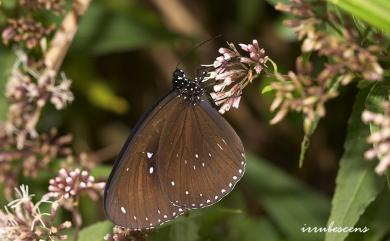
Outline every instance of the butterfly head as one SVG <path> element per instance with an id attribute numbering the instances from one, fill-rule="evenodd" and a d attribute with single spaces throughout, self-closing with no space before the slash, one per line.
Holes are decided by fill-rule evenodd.
<path id="1" fill-rule="evenodd" d="M 173 88 L 178 92 L 178 96 L 188 101 L 192 104 L 195 105 L 201 101 L 204 94 L 204 90 L 201 85 L 201 81 L 202 77 L 198 79 L 199 78 L 195 78 L 195 80 L 190 80 L 192 79 L 187 78 L 183 70 L 177 68 L 174 72 L 173 75 L 172 81 L 173 85 Z"/>

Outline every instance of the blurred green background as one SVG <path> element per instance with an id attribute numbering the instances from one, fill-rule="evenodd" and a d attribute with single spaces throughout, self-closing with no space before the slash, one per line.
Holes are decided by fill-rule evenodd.
<path id="1" fill-rule="evenodd" d="M 47 130 L 56 125 L 61 133 L 72 133 L 74 138 L 74 148 L 76 152 L 87 152 L 90 159 L 102 164 L 92 173 L 102 180 L 106 179 L 115 158 L 131 129 L 143 112 L 171 88 L 171 75 L 177 63 L 182 60 L 182 65 L 189 74 L 194 74 L 198 65 L 211 63 L 218 54 L 217 49 L 225 45 L 225 41 L 237 43 L 247 43 L 256 38 L 282 71 L 294 69 L 295 59 L 300 53 L 300 45 L 291 30 L 283 26 L 282 22 L 287 16 L 273 9 L 274 1 L 244 0 L 238 1 L 154 0 L 144 1 L 126 0 L 94 0 L 80 24 L 80 28 L 61 68 L 73 82 L 74 101 L 66 110 L 59 112 L 52 108 L 47 108 L 39 125 L 39 130 Z M 303 241 L 308 240 L 323 240 L 324 233 L 302 233 L 299 229 L 305 225 L 322 227 L 326 226 L 330 210 L 330 202 L 334 189 L 339 160 L 342 154 L 348 120 L 357 90 L 354 86 L 347 87 L 339 97 L 329 102 L 327 106 L 327 115 L 320 123 L 314 135 L 303 168 L 298 168 L 299 151 L 302 133 L 300 116 L 292 114 L 280 124 L 271 127 L 268 123 L 270 118 L 269 105 L 272 100 L 272 95 L 260 95 L 260 89 L 270 80 L 258 79 L 246 88 L 239 109 L 231 111 L 224 116 L 235 128 L 243 142 L 248 154 L 247 174 L 227 198 L 213 207 L 193 212 L 188 216 L 169 223 L 150 236 L 151 240 L 175 240 L 179 241 L 218 240 L 270 241 L 277 240 Z M 86 227 L 104 218 L 102 204 L 83 199 L 81 205 Z M 0 47 L 0 86 L 2 90 L 14 58 L 13 49 Z M 105 221 L 92 227 L 98 241 L 109 231 L 110 225 Z M 220 34 L 223 36 L 191 52 L 196 44 Z M 3 119 L 7 103 L 0 100 L 0 111 Z M 182 59 L 189 53 L 189 57 Z"/>
<path id="2" fill-rule="evenodd" d="M 115 156 L 131 128 L 144 111 L 171 88 L 171 78 L 173 70 L 180 60 L 187 73 L 194 75 L 199 64 L 211 64 L 218 54 L 217 49 L 227 41 L 248 43 L 253 39 L 258 39 L 268 53 L 278 64 L 281 69 L 293 69 L 295 65 L 295 57 L 300 53 L 299 44 L 290 30 L 283 26 L 282 21 L 286 16 L 274 10 L 272 5 L 265 1 L 247 0 L 238 2 L 234 1 L 114 1 L 94 1 L 82 21 L 78 32 L 63 66 L 63 70 L 73 81 L 73 88 L 76 101 L 63 112 L 53 112 L 42 126 L 56 125 L 74 134 L 76 151 L 89 151 L 102 162 L 109 164 Z M 266 80 L 258 80 L 244 90 L 244 97 L 239 109 L 231 111 L 225 116 L 238 132 L 247 150 L 255 153 L 328 194 L 332 194 L 335 173 L 337 169 L 337 161 L 342 153 L 342 144 L 345 137 L 346 121 L 350 113 L 355 91 L 352 87 L 341 97 L 329 103 L 329 115 L 321 124 L 312 142 L 305 167 L 301 170 L 297 166 L 302 131 L 300 127 L 300 116 L 291 115 L 289 120 L 272 127 L 267 123 L 271 116 L 268 110 L 272 95 L 261 96 L 259 91 Z M 199 43 L 220 34 L 223 36 L 194 51 L 192 55 L 183 59 Z"/>

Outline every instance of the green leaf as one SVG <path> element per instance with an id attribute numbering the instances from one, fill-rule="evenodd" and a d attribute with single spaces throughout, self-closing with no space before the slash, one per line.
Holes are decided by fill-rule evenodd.
<path id="1" fill-rule="evenodd" d="M 109 175 L 112 169 L 112 166 L 104 165 L 98 165 L 92 170 L 91 171 L 91 175 L 95 177 L 96 178 L 108 178 Z"/>
<path id="2" fill-rule="evenodd" d="M 303 139 L 301 143 L 300 153 L 299 160 L 299 165 L 300 169 L 303 165 L 303 164 L 305 157 L 305 155 L 310 145 L 310 140 L 318 124 L 320 119 L 317 117 L 311 122 L 306 122 L 306 120 L 304 120 L 304 129 L 306 129 L 308 130 L 304 135 Z"/>
<path id="3" fill-rule="evenodd" d="M 230 240 L 251 241 L 264 241 L 262 240 L 271 241 L 277 241 L 282 240 L 275 226 L 269 220 L 265 218 L 255 219 L 250 217 L 244 216 L 238 216 L 237 218 L 231 219 L 229 223 L 230 228 L 229 236 L 231 236 Z"/>
<path id="4" fill-rule="evenodd" d="M 159 29 L 155 29 L 142 23 L 130 18 L 126 18 L 121 16 L 113 16 L 106 24 L 104 28 L 103 27 L 103 32 L 99 39 L 94 43 L 93 50 L 95 53 L 100 54 L 129 50 L 142 47 L 149 45 L 158 41 L 166 41 L 170 40 L 172 36 L 165 33 Z"/>
<path id="5" fill-rule="evenodd" d="M 362 19 L 373 26 L 383 30 L 386 32 L 390 33 L 390 1 L 386 0 L 368 0 L 370 1 L 364 0 L 327 0 L 330 2 L 339 7 L 350 14 L 358 17 Z"/>
<path id="6" fill-rule="evenodd" d="M 1 55 L 0 62 L 0 121 L 5 120 L 8 107 L 8 105 L 7 100 L 5 96 L 5 90 L 6 82 L 8 79 L 12 65 L 15 60 L 15 54 L 11 51 L 5 50 L 7 49 L 0 48 L 0 57 Z"/>
<path id="7" fill-rule="evenodd" d="M 297 36 L 294 32 L 292 28 L 287 27 L 284 23 L 284 21 L 290 18 L 292 18 L 291 17 L 285 14 L 281 14 L 275 21 L 274 24 L 274 28 L 275 28 L 277 33 L 283 40 L 291 42 L 294 41 L 298 41 Z"/>
<path id="8" fill-rule="evenodd" d="M 187 214 L 164 224 L 158 229 L 158 232 L 151 233 L 149 236 L 150 241 L 181 240 L 185 239 L 208 240 L 220 240 L 214 237 L 218 237 L 221 231 L 218 227 L 230 220 L 234 219 L 242 215 L 242 211 L 238 209 L 223 208 L 221 203 L 227 201 L 225 200 L 209 208 L 191 211 Z M 228 234 L 223 233 L 225 238 Z M 229 199 L 232 195 L 229 195 Z M 203 238 L 207 236 L 207 239 Z"/>
<path id="9" fill-rule="evenodd" d="M 197 224 L 193 220 L 186 218 L 188 219 L 183 219 L 183 221 L 171 226 L 169 234 L 169 240 L 172 241 L 195 241 L 199 239 L 199 233 L 198 235 L 199 228 Z"/>
<path id="10" fill-rule="evenodd" d="M 83 56 L 78 56 L 76 57 L 68 57 L 69 62 L 73 63 L 67 66 L 66 71 L 70 76 L 74 76 L 73 79 L 73 89 L 79 90 L 83 94 L 85 94 L 90 103 L 96 106 L 105 110 L 111 111 L 118 114 L 122 114 L 127 112 L 130 107 L 128 101 L 123 97 L 117 95 L 116 90 L 110 84 L 112 83 L 108 80 L 104 80 L 99 78 L 94 71 L 91 61 Z"/>
<path id="11" fill-rule="evenodd" d="M 390 202 L 390 192 L 386 191 L 382 191 L 378 196 L 374 202 L 370 205 L 362 216 L 359 221 L 355 226 L 362 229 L 367 228 L 369 229 L 368 232 L 360 232 L 352 233 L 347 237 L 346 241 L 381 241 L 389 234 L 390 228 L 388 224 L 388 218 L 390 215 L 390 209 L 387 207 Z"/>
<path id="12" fill-rule="evenodd" d="M 90 101 L 100 108 L 112 111 L 118 114 L 122 114 L 127 112 L 129 108 L 129 105 L 127 101 L 123 98 L 119 96 L 115 95 L 115 94 L 111 88 L 104 82 L 100 81 L 94 81 L 89 84 L 88 88 L 87 95 Z"/>
<path id="13" fill-rule="evenodd" d="M 288 3 L 291 1 L 289 0 L 266 0 L 269 4 L 274 5 L 276 5 L 278 3 Z"/>
<path id="14" fill-rule="evenodd" d="M 5 1 L 1 1 L 1 7 L 5 9 L 11 9 L 15 8 L 18 4 L 18 1 L 16 0 L 7 0 Z"/>
<path id="15" fill-rule="evenodd" d="M 270 217 L 275 225 L 288 237 L 293 240 L 308 241 L 315 241 L 323 240 L 323 233 L 304 233 L 300 231 L 304 224 L 313 227 L 322 227 L 326 225 L 326 220 L 328 216 L 330 207 L 330 201 L 324 196 L 316 192 L 297 180 L 277 168 L 258 158 L 252 155 L 248 155 L 248 164 L 244 181 L 256 194 L 258 199 L 262 204 L 266 212 Z"/>
<path id="16" fill-rule="evenodd" d="M 271 85 L 268 85 L 264 86 L 265 87 L 261 90 L 261 94 L 263 94 L 267 93 L 271 91 L 273 91 L 273 89 Z"/>
<path id="17" fill-rule="evenodd" d="M 126 51 L 151 45 L 156 43 L 167 42 L 173 39 L 174 35 L 162 26 L 157 20 L 150 16 L 149 9 L 145 8 L 138 9 L 135 13 L 124 11 L 118 12 L 118 9 L 113 8 L 97 1 L 96 4 L 92 4 L 91 7 L 82 19 L 78 33 L 72 46 L 72 51 L 84 54 L 89 51 L 98 54 L 106 54 L 116 52 Z"/>
<path id="18" fill-rule="evenodd" d="M 258 24 L 258 20 L 261 15 L 261 11 L 263 10 L 263 3 L 262 1 L 254 0 L 242 0 L 235 2 L 238 4 L 237 8 L 238 14 L 238 18 L 239 26 L 243 28 L 246 28 L 246 30 L 250 30 L 251 29 Z"/>
<path id="19" fill-rule="evenodd" d="M 66 229 L 63 231 L 61 231 L 61 235 L 65 235 L 68 237 L 63 241 L 74 241 L 75 228 L 69 228 L 71 229 Z"/>
<path id="20" fill-rule="evenodd" d="M 332 208 L 328 223 L 334 222 L 334 226 L 341 227 L 353 227 L 369 205 L 376 197 L 383 187 L 385 179 L 376 175 L 374 171 L 374 167 L 375 163 L 364 160 L 364 153 L 369 147 L 365 140 L 369 134 L 369 128 L 361 120 L 361 113 L 364 107 L 365 102 L 375 97 L 378 93 L 376 88 L 372 90 L 370 95 L 368 95 L 371 88 L 369 87 L 361 90 L 357 96 L 349 122 L 347 135 L 344 148 L 345 148 L 344 154 L 340 162 L 340 167 L 336 181 L 336 188 L 332 203 Z M 348 233 L 344 233 L 328 232 L 325 241 L 343 241 L 348 235 Z"/>
<path id="21" fill-rule="evenodd" d="M 102 212 L 96 211 L 101 209 L 101 203 L 91 199 L 92 198 L 87 195 L 81 195 L 79 201 L 79 207 L 83 222 L 84 227 L 85 226 L 94 224 L 100 217 Z"/>
<path id="22" fill-rule="evenodd" d="M 99 222 L 84 228 L 80 231 L 78 241 L 104 241 L 104 236 L 109 233 L 111 233 L 112 229 L 113 226 L 111 222 L 107 221 L 102 221 L 104 222 Z"/>

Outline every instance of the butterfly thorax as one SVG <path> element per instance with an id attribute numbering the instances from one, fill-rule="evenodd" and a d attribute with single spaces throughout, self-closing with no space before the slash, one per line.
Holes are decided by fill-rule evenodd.
<path id="1" fill-rule="evenodd" d="M 173 78 L 172 81 L 174 90 L 178 91 L 178 96 L 181 97 L 186 100 L 190 103 L 194 105 L 195 105 L 201 101 L 204 94 L 204 90 L 200 84 L 201 80 L 196 78 L 195 80 L 190 80 L 192 79 L 187 78 L 183 70 L 177 68 L 173 74 Z"/>

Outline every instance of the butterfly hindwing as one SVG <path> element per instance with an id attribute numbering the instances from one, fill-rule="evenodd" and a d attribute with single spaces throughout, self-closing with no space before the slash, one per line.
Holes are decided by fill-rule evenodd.
<path id="1" fill-rule="evenodd" d="M 159 175 L 161 184 L 163 189 L 167 194 L 172 203 L 178 206 L 190 209 L 199 208 L 213 204 L 228 194 L 243 175 L 245 170 L 245 161 L 243 145 L 234 130 L 222 116 L 214 109 L 213 109 L 208 101 L 204 100 L 197 105 L 188 107 L 177 117 L 176 121 L 167 121 L 163 129 L 159 149 L 159 158 L 164 161 L 160 163 Z"/>

